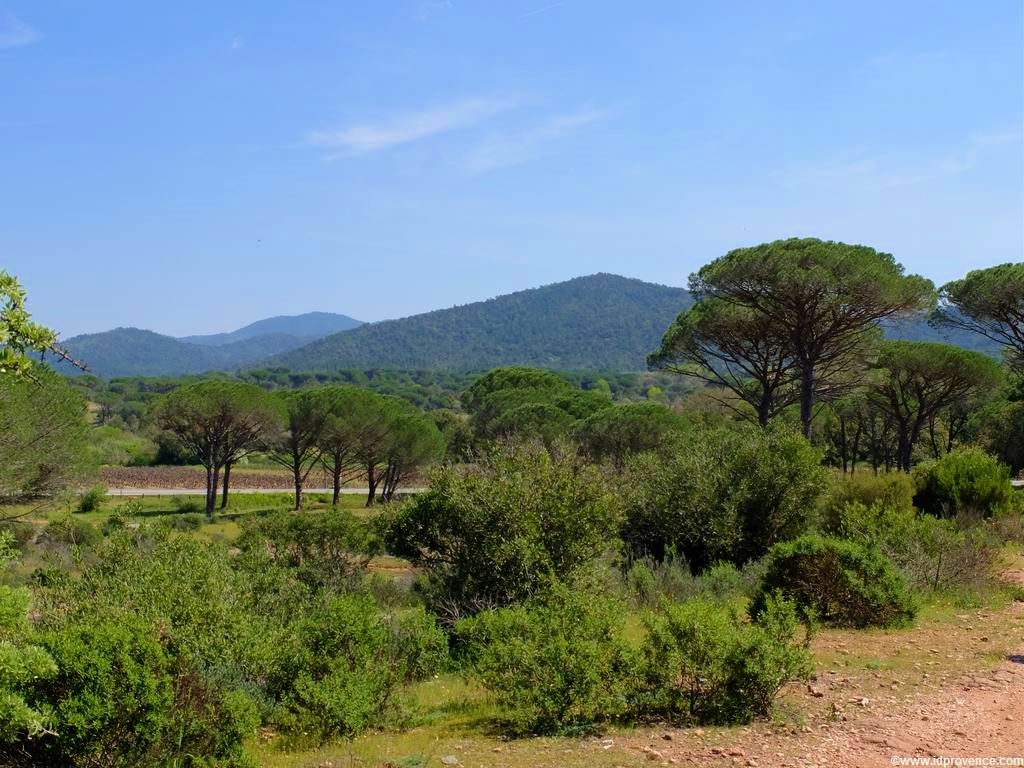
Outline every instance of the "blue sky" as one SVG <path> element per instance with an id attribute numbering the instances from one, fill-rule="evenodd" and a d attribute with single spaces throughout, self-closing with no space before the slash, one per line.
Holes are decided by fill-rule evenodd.
<path id="1" fill-rule="evenodd" d="M 407 315 L 604 270 L 678 286 L 699 266 L 732 248 L 791 235 L 860 242 L 892 253 L 910 269 L 942 282 L 975 267 L 1024 258 L 1024 4 L 1017 0 L 967 2 L 685 2 L 681 0 L 396 0 L 313 2 L 0 0 L 0 265 L 23 278 L 35 316 L 68 336 L 128 324 L 174 334 L 226 330 L 268 315 L 328 309 L 369 321 Z"/>

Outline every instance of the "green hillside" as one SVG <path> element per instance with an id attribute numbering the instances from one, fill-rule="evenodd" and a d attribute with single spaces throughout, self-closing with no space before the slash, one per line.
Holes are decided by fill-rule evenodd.
<path id="1" fill-rule="evenodd" d="M 192 344 L 211 345 L 221 345 L 271 334 L 294 336 L 297 342 L 292 346 L 297 347 L 328 335 L 358 327 L 362 322 L 342 314 L 323 312 L 309 312 L 300 315 L 278 316 L 262 319 L 231 332 L 181 337 L 177 340 Z"/>
<path id="2" fill-rule="evenodd" d="M 67 340 L 63 345 L 75 359 L 82 361 L 91 373 L 105 377 L 170 375 L 236 368 L 250 364 L 266 357 L 296 347 L 295 337 L 284 334 L 267 334 L 218 346 L 206 346 L 188 343 L 150 331 L 136 328 L 118 328 L 107 332 L 77 336 Z M 61 371 L 74 374 L 77 370 L 67 365 L 59 365 Z"/>
<path id="3" fill-rule="evenodd" d="M 328 337 L 275 358 L 271 363 L 297 370 L 329 370 L 341 368 L 381 368 L 479 370 L 501 365 L 518 364 L 560 369 L 643 370 L 647 353 L 657 345 L 669 324 L 690 302 L 688 291 L 608 274 L 597 274 L 478 302 L 390 321 L 369 324 Z"/>

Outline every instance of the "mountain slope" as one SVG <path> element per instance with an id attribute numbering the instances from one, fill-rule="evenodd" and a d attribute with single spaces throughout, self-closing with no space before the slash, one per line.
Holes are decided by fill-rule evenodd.
<path id="1" fill-rule="evenodd" d="M 73 337 L 61 343 L 74 358 L 85 363 L 91 373 L 104 377 L 172 375 L 241 367 L 271 355 L 296 348 L 296 337 L 285 334 L 267 334 L 218 346 L 205 346 L 186 343 L 171 337 L 136 328 L 118 328 L 110 331 Z M 58 368 L 68 373 L 78 372 L 70 366 L 63 364 Z"/>
<path id="2" fill-rule="evenodd" d="M 296 338 L 297 343 L 293 346 L 297 347 L 328 335 L 358 327 L 362 322 L 345 315 L 325 312 L 311 312 L 298 315 L 285 315 L 262 319 L 231 332 L 214 334 L 179 337 L 178 341 L 208 346 L 218 346 L 269 334 L 289 335 Z"/>
<path id="3" fill-rule="evenodd" d="M 390 368 L 472 370 L 517 363 L 559 369 L 643 370 L 647 353 L 656 347 L 669 324 L 690 302 L 688 291 L 608 274 L 597 274 L 478 302 L 390 321 L 369 324 L 325 338 L 274 358 L 270 363 L 298 370 L 327 370 L 341 368 Z"/>

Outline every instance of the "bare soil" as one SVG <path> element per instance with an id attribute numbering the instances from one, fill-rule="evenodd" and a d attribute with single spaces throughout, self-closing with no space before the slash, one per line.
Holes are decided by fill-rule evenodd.
<path id="1" fill-rule="evenodd" d="M 652 764 L 695 766 L 891 766 L 895 757 L 1024 757 L 1024 603 L 1018 601 L 1001 610 L 977 610 L 921 619 L 914 628 L 893 632 L 826 631 L 815 639 L 816 678 L 808 684 L 790 686 L 779 706 L 786 722 L 757 724 L 743 729 L 649 729 L 617 740 L 616 746 L 644 755 Z M 1005 576 L 1024 585 L 1024 570 L 1014 567 Z"/>

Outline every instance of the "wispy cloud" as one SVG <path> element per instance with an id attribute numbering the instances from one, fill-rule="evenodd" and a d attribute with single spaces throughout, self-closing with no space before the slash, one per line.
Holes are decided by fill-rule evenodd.
<path id="1" fill-rule="evenodd" d="M 466 159 L 466 168 L 471 173 L 477 174 L 530 161 L 545 154 L 549 145 L 570 137 L 586 126 L 606 119 L 610 113 L 603 111 L 589 110 L 571 114 L 557 115 L 519 134 L 501 133 L 487 137 L 471 150 Z"/>
<path id="2" fill-rule="evenodd" d="M 384 150 L 404 144 L 464 128 L 516 107 L 520 102 L 516 98 L 464 100 L 396 117 L 378 124 L 358 124 L 335 131 L 315 131 L 309 134 L 308 142 L 316 146 L 357 154 L 362 154 Z"/>
<path id="3" fill-rule="evenodd" d="M 21 47 L 29 45 L 38 40 L 40 36 L 39 32 L 10 13 L 1 13 L 0 18 L 0 49 Z"/>
<path id="4" fill-rule="evenodd" d="M 827 159 L 822 159 L 811 164 L 788 169 L 776 176 L 784 186 L 795 187 L 824 183 L 842 182 L 846 183 L 861 182 L 875 188 L 891 188 L 929 184 L 970 172 L 986 159 L 986 155 L 999 147 L 1024 143 L 1024 124 L 1009 129 L 972 134 L 958 147 L 918 157 L 896 156 L 889 154 L 870 155 L 861 147 Z"/>
<path id="5" fill-rule="evenodd" d="M 571 0 L 562 0 L 559 2 L 555 2 L 526 12 L 517 17 L 521 20 L 545 13 L 568 4 Z"/>
<path id="6" fill-rule="evenodd" d="M 427 22 L 435 13 L 452 10 L 452 5 L 451 0 L 434 0 L 436 1 L 420 3 L 415 19 L 421 23 Z"/>

